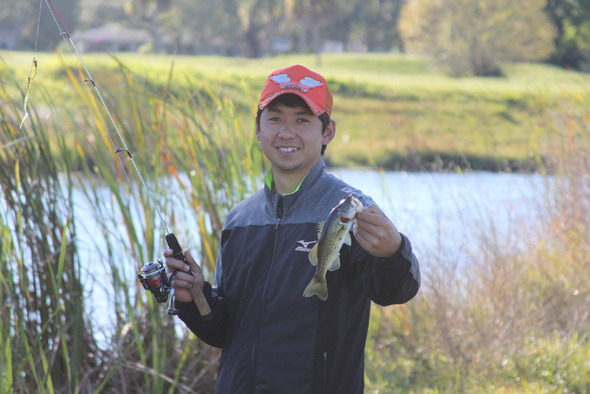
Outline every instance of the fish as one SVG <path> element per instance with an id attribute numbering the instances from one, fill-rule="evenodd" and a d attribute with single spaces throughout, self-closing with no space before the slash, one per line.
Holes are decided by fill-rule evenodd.
<path id="1" fill-rule="evenodd" d="M 326 278 L 327 271 L 333 271 L 340 268 L 340 249 L 345 244 L 351 246 L 351 240 L 350 232 L 355 222 L 355 215 L 364 209 L 361 201 L 351 193 L 336 206 L 331 211 L 326 221 L 318 224 L 318 240 L 311 250 L 308 255 L 309 260 L 312 265 L 317 266 L 316 273 L 305 289 L 303 295 L 309 297 L 316 295 L 323 301 L 327 300 L 328 296 L 328 290 Z"/>

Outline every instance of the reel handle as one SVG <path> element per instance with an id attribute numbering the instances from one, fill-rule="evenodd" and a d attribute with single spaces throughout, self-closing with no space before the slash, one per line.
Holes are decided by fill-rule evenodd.
<path id="1" fill-rule="evenodd" d="M 201 289 L 198 285 L 190 289 L 191 296 L 199 311 L 200 315 L 204 318 L 208 318 L 211 311 L 210 307 Z M 182 249 L 176 237 L 173 233 L 171 233 L 166 235 L 166 241 L 168 246 L 173 252 L 173 257 L 186 263 L 187 261 L 183 253 L 182 254 Z M 190 268 L 188 273 L 192 275 Z"/>

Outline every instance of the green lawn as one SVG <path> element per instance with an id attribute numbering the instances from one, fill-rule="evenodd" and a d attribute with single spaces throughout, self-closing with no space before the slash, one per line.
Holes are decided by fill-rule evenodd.
<path id="1" fill-rule="evenodd" d="M 170 80 L 170 86 L 189 85 L 197 89 L 206 87 L 216 94 L 231 97 L 242 114 L 243 122 L 252 122 L 255 102 L 266 77 L 272 70 L 295 63 L 301 63 L 319 71 L 328 79 L 335 96 L 334 118 L 337 123 L 337 136 L 325 156 L 332 165 L 382 165 L 388 168 L 411 169 L 453 169 L 457 166 L 483 170 L 526 169 L 544 156 L 546 147 L 554 142 L 549 121 L 553 114 L 564 111 L 572 95 L 587 95 L 590 76 L 541 64 L 505 64 L 506 78 L 453 78 L 443 75 L 430 65 L 428 59 L 407 55 L 379 54 L 332 54 L 319 57 L 311 55 L 293 55 L 259 59 L 212 57 L 138 55 L 125 53 L 117 55 L 117 59 L 137 76 L 138 82 L 151 84 L 163 90 Z M 52 53 L 35 54 L 39 64 L 39 73 L 33 84 L 33 102 L 36 84 L 43 85 L 65 107 L 72 90 L 57 56 Z M 113 58 L 105 54 L 84 54 L 83 58 L 98 86 L 112 95 L 117 95 L 118 64 Z M 0 55 L 25 89 L 33 53 L 0 51 Z M 63 59 L 75 69 L 78 62 L 76 57 L 66 54 Z"/>

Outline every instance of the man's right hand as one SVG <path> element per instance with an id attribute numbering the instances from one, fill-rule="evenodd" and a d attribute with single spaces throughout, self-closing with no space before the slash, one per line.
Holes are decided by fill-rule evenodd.
<path id="1" fill-rule="evenodd" d="M 184 252 L 188 265 L 181 261 L 172 257 L 173 253 L 172 249 L 167 249 L 164 253 L 168 275 L 172 274 L 175 270 L 180 270 L 174 274 L 170 286 L 175 289 L 175 296 L 178 301 L 185 302 L 189 302 L 193 300 L 191 295 L 189 289 L 198 285 L 203 290 L 204 282 L 204 278 L 200 268 L 192 257 L 188 250 Z M 192 274 L 191 276 L 188 272 L 189 268 Z"/>

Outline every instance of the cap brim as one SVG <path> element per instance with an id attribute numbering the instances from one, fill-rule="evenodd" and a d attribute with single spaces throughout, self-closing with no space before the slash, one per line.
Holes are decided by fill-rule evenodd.
<path id="1" fill-rule="evenodd" d="M 305 101 L 312 112 L 317 116 L 318 116 L 326 112 L 321 105 L 317 104 L 310 99 L 298 89 L 285 89 L 273 94 L 269 97 L 260 101 L 259 104 L 259 109 L 263 110 L 273 101 L 278 97 L 285 94 L 292 94 L 296 95 L 300 97 Z"/>

